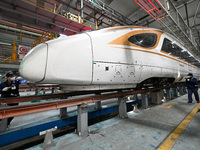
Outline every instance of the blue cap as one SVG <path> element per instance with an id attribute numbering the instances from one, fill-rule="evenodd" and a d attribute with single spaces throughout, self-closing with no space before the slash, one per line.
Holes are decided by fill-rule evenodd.
<path id="1" fill-rule="evenodd" d="M 188 73 L 188 76 L 193 76 L 193 74 L 192 73 Z"/>
<path id="2" fill-rule="evenodd" d="M 6 75 L 6 77 L 11 77 L 15 75 L 11 72 L 8 72 Z"/>

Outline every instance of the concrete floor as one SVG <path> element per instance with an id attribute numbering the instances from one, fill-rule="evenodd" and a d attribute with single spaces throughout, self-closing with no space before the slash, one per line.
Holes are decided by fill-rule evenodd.
<path id="1" fill-rule="evenodd" d="M 197 105 L 196 100 L 191 104 L 187 104 L 187 94 L 176 99 L 169 101 L 165 104 L 154 106 L 149 109 L 142 110 L 138 113 L 130 112 L 128 114 L 128 118 L 124 119 L 117 117 L 95 124 L 89 127 L 90 132 L 89 136 L 83 138 L 78 136 L 74 133 L 68 134 L 64 136 L 54 139 L 56 146 L 49 148 L 49 150 L 108 150 L 117 150 L 115 149 L 124 150 L 153 150 L 157 149 L 160 145 L 171 133 L 185 118 Z M 172 148 L 174 150 L 199 150 L 200 130 L 199 126 L 200 124 L 200 113 L 198 112 L 192 120 L 189 125 Z M 29 150 L 35 150 L 42 149 L 42 144 L 41 144 L 28 149 Z"/>
<path id="2" fill-rule="evenodd" d="M 184 132 L 178 140 L 177 142 L 172 149 L 173 150 L 179 150 L 183 149 L 190 150 L 199 150 L 200 148 L 200 112 L 198 112 L 192 120 Z"/>

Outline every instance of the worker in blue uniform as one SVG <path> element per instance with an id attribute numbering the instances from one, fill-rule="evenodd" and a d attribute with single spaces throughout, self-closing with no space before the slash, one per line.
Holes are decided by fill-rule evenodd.
<path id="1" fill-rule="evenodd" d="M 192 98 L 192 93 L 194 93 L 196 101 L 198 102 L 196 103 L 199 103 L 199 99 L 198 88 L 198 81 L 195 77 L 194 78 L 192 73 L 191 73 L 189 73 L 187 78 L 186 79 L 185 86 L 187 87 L 188 93 L 188 103 L 192 103 L 193 99 Z"/>
<path id="2" fill-rule="evenodd" d="M 25 80 L 20 77 L 17 78 L 12 72 L 8 72 L 6 75 L 7 80 L 6 81 L 1 83 L 0 86 L 0 90 L 1 98 L 15 97 L 19 96 L 19 85 L 26 82 L 26 80 Z M 9 128 L 10 123 L 13 119 L 14 117 L 10 118 L 8 118 L 8 122 L 7 124 Z M 9 106 L 15 106 L 19 104 L 17 103 L 14 103 L 10 104 L 6 104 Z"/>

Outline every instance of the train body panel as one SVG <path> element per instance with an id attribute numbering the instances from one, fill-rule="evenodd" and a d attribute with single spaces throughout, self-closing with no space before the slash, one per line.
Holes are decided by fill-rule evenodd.
<path id="1" fill-rule="evenodd" d="M 168 80 L 168 82 L 184 82 L 185 78 L 190 71 L 199 79 L 200 75 L 198 67 L 186 61 L 194 58 L 189 55 L 191 55 L 181 43 L 177 39 L 170 35 L 159 30 L 151 28 L 131 27 L 113 27 L 115 28 L 110 28 L 76 35 L 50 41 L 46 43 L 48 47 L 46 61 L 45 74 L 38 79 L 29 79 L 34 81 L 38 81 L 41 83 L 49 83 L 64 84 L 64 90 L 90 90 L 107 89 L 128 88 L 135 87 L 140 83 L 148 81 L 152 82 L 164 80 Z M 20 73 L 26 78 L 25 70 L 21 66 Z M 185 56 L 177 57 L 177 52 L 180 56 L 182 53 L 187 54 L 189 58 L 185 58 Z M 21 64 L 26 64 L 26 60 L 31 56 L 25 57 Z M 199 61 L 195 60 L 196 64 Z"/>
<path id="2" fill-rule="evenodd" d="M 78 84 L 82 85 L 83 84 L 87 85 L 91 83 L 92 81 L 92 50 L 90 38 L 87 34 L 80 34 L 78 39 L 77 40 L 76 36 L 67 37 L 62 39 L 58 39 L 54 41 L 47 42 L 48 46 L 48 62 L 46 72 L 46 76 L 43 82 L 47 82 L 67 84 Z"/>
<path id="3" fill-rule="evenodd" d="M 141 33 L 141 29 L 128 29 L 109 31 L 105 31 L 99 32 L 97 35 L 94 31 L 89 33 L 92 39 L 93 51 L 94 57 L 93 61 L 94 61 L 93 66 L 94 70 L 93 79 L 93 84 L 129 84 L 133 84 L 140 82 L 144 79 L 149 78 L 142 76 L 141 78 L 143 68 L 147 68 L 148 70 L 152 70 L 151 77 L 155 76 L 155 74 L 159 74 L 160 76 L 161 69 L 155 68 L 157 61 L 150 65 L 155 69 L 149 69 L 149 64 L 148 64 L 144 66 L 143 62 L 148 56 L 147 60 L 150 56 L 154 59 L 154 55 L 152 54 L 146 56 L 144 52 L 141 48 L 136 47 L 136 48 L 132 46 L 127 43 L 127 36 L 133 35 L 139 32 Z M 150 32 L 155 33 L 159 31 L 155 30 L 144 30 L 142 29 L 145 33 Z M 153 51 L 155 54 L 158 50 L 157 47 L 148 51 Z M 120 42 L 121 43 L 112 43 L 112 41 L 115 41 L 118 37 Z M 103 38 L 99 35 L 104 35 L 105 38 L 101 39 Z M 103 74 L 107 74 L 104 77 Z M 160 37 L 161 35 L 163 33 L 160 33 Z"/>
<path id="4" fill-rule="evenodd" d="M 38 82 L 42 81 L 45 77 L 46 66 L 47 58 L 47 44 L 43 43 L 34 48 L 30 51 L 29 52 L 26 56 L 25 61 L 23 61 L 21 62 L 19 70 L 26 70 L 24 71 L 20 71 L 21 76 L 27 77 L 25 78 L 28 80 L 32 80 L 30 81 Z"/>

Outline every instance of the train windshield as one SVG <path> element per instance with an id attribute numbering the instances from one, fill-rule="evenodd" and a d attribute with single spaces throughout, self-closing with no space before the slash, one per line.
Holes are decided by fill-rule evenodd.
<path id="1" fill-rule="evenodd" d="M 137 34 L 130 37 L 129 37 L 128 41 L 136 45 L 147 48 L 155 46 L 155 45 L 157 41 L 157 34 L 153 33 L 144 33 L 140 34 Z"/>

